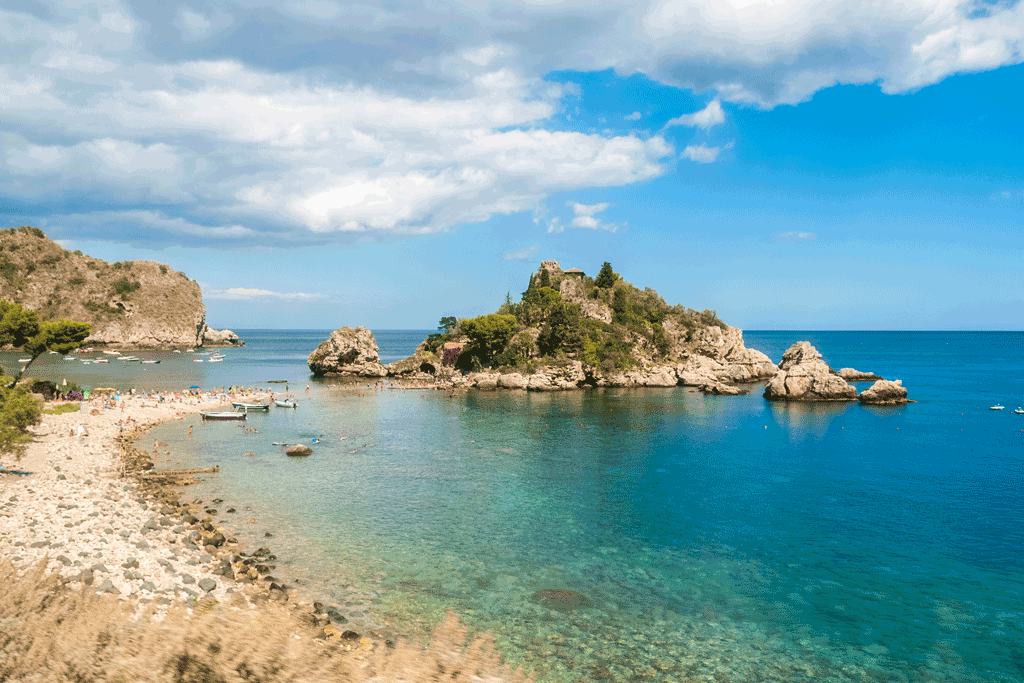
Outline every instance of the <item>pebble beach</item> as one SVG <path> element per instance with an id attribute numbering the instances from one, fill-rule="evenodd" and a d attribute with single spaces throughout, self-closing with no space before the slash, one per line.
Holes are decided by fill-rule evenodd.
<path id="1" fill-rule="evenodd" d="M 221 600 L 238 590 L 238 584 L 224 576 L 226 563 L 217 556 L 231 546 L 219 537 L 216 546 L 202 545 L 209 537 L 198 523 L 186 524 L 182 509 L 154 501 L 141 490 L 137 481 L 126 474 L 122 455 L 124 444 L 151 426 L 203 410 L 223 408 L 224 402 L 212 397 L 180 397 L 166 402 L 130 397 L 112 407 L 100 398 L 82 402 L 80 411 L 60 414 L 44 414 L 41 424 L 34 428 L 35 437 L 19 461 L 11 454 L 0 456 L 3 467 L 29 474 L 0 474 L 0 560 L 10 560 L 16 567 L 27 569 L 46 559 L 48 570 L 104 592 L 160 603 L 206 597 Z"/>

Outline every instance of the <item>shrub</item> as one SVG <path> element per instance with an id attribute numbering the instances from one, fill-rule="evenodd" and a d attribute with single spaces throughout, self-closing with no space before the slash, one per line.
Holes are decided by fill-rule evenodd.
<path id="1" fill-rule="evenodd" d="M 77 276 L 69 279 L 69 284 L 73 286 L 80 286 L 85 284 L 86 280 L 82 276 Z"/>
<path id="2" fill-rule="evenodd" d="M 65 395 L 65 399 L 71 401 L 80 401 L 84 399 L 84 396 L 82 392 L 73 390 L 74 391 L 68 391 Z"/>
<path id="3" fill-rule="evenodd" d="M 448 348 L 444 348 L 441 355 L 442 365 L 450 367 L 455 366 L 462 349 L 457 347 L 452 347 Z"/>
<path id="4" fill-rule="evenodd" d="M 480 363 L 485 364 L 489 362 L 492 356 L 502 350 L 517 330 L 517 320 L 513 315 L 490 314 L 474 318 L 464 319 L 460 322 L 461 332 L 469 338 L 473 356 L 479 359 Z"/>
<path id="5" fill-rule="evenodd" d="M 0 274 L 10 282 L 14 282 L 18 278 L 19 270 L 15 264 L 5 259 L 0 262 Z"/>
<path id="6" fill-rule="evenodd" d="M 168 272 L 168 267 L 165 265 L 160 265 L 159 268 L 161 274 L 167 274 Z"/>
<path id="7" fill-rule="evenodd" d="M 113 287 L 114 293 L 120 295 L 122 300 L 127 300 L 130 293 L 138 290 L 142 286 L 139 282 L 130 280 L 126 278 L 122 278 L 113 283 Z"/>
<path id="8" fill-rule="evenodd" d="M 80 250 L 74 250 L 72 253 L 75 255 L 80 257 L 83 256 L 83 252 Z"/>

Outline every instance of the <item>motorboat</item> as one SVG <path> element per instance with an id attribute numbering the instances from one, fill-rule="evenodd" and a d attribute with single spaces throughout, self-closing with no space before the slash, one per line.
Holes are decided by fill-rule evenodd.
<path id="1" fill-rule="evenodd" d="M 200 414 L 203 420 L 246 420 L 246 412 L 228 411 L 200 411 Z"/>
<path id="2" fill-rule="evenodd" d="M 297 404 L 295 401 L 286 399 L 275 399 L 273 403 L 277 406 L 287 408 L 296 408 Z"/>
<path id="3" fill-rule="evenodd" d="M 224 357 L 210 357 L 207 362 L 213 363 L 216 362 L 222 362 L 224 359 Z"/>
<path id="4" fill-rule="evenodd" d="M 993 410 L 1004 410 L 1004 406 L 1001 405 L 1001 404 L 997 404 L 992 406 L 988 409 Z"/>
<path id="5" fill-rule="evenodd" d="M 181 353 L 181 350 L 176 349 L 172 352 L 177 353 Z"/>
<path id="6" fill-rule="evenodd" d="M 241 401 L 235 401 L 230 404 L 235 408 L 245 411 L 270 411 L 270 403 L 248 403 Z"/>
<path id="7" fill-rule="evenodd" d="M 132 356 L 123 356 L 119 358 L 119 359 L 126 362 L 140 362 L 140 358 Z"/>
<path id="8" fill-rule="evenodd" d="M 1016 414 L 1024 414 L 1024 409 L 1023 409 L 1020 407 L 1019 407 L 1013 411 Z"/>
<path id="9" fill-rule="evenodd" d="M 111 360 L 107 359 L 96 359 L 92 361 L 92 362 L 96 364 L 109 364 Z"/>
<path id="10" fill-rule="evenodd" d="M 160 360 L 142 360 L 141 363 L 144 364 L 158 364 L 162 361 Z"/>
<path id="11" fill-rule="evenodd" d="M 64 359 L 62 360 L 74 360 L 78 359 L 74 356 L 67 356 L 62 358 Z"/>
<path id="12" fill-rule="evenodd" d="M 120 352 L 116 351 L 109 351 L 105 350 L 102 352 L 106 355 L 116 356 L 120 356 L 121 354 Z"/>
<path id="13" fill-rule="evenodd" d="M 32 361 L 32 358 L 23 358 L 18 360 L 19 363 L 28 363 Z"/>
<path id="14" fill-rule="evenodd" d="M 192 362 L 201 363 L 205 361 L 202 359 L 192 359 Z"/>

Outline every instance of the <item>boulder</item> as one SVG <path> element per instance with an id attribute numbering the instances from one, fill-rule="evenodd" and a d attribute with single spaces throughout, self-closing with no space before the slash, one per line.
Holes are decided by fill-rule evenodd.
<path id="1" fill-rule="evenodd" d="M 803 341 L 795 344 L 786 351 L 779 365 L 779 371 L 765 387 L 764 398 L 771 400 L 811 401 L 841 401 L 856 400 L 857 394 L 856 389 L 850 385 L 821 359 L 821 355 L 809 342 Z"/>
<path id="2" fill-rule="evenodd" d="M 519 373 L 500 374 L 497 380 L 497 387 L 505 389 L 527 389 L 528 384 L 526 378 Z"/>
<path id="3" fill-rule="evenodd" d="M 219 331 L 206 327 L 203 332 L 202 345 L 208 347 L 244 346 L 244 342 L 240 340 L 236 333 L 230 330 L 223 330 Z"/>
<path id="4" fill-rule="evenodd" d="M 575 591 L 564 589 L 545 589 L 539 590 L 532 594 L 530 600 L 535 603 L 551 609 L 566 613 L 581 608 L 589 608 L 594 606 L 591 600 L 585 596 Z"/>
<path id="5" fill-rule="evenodd" d="M 580 388 L 586 380 L 586 375 L 583 370 L 582 364 L 578 361 L 571 361 L 564 365 L 540 367 L 537 372 L 527 377 L 527 389 L 534 391 L 560 391 Z"/>
<path id="6" fill-rule="evenodd" d="M 718 382 L 699 385 L 698 390 L 705 395 L 716 395 L 729 396 L 740 395 L 749 393 L 750 388 L 742 388 L 735 385 Z"/>
<path id="7" fill-rule="evenodd" d="M 307 456 L 313 454 L 313 449 L 303 444 L 297 444 L 289 447 L 286 451 L 286 455 L 291 456 Z"/>
<path id="8" fill-rule="evenodd" d="M 866 381 L 879 380 L 884 379 L 871 372 L 862 372 L 852 368 L 842 368 L 838 371 L 838 375 L 847 381 Z"/>
<path id="9" fill-rule="evenodd" d="M 499 373 L 486 373 L 483 372 L 474 374 L 469 378 L 475 388 L 487 391 L 492 391 L 498 388 Z"/>
<path id="10" fill-rule="evenodd" d="M 901 405 L 908 402 L 907 393 L 907 389 L 902 386 L 902 380 L 896 380 L 892 381 L 886 380 L 880 380 L 875 382 L 872 386 L 862 392 L 858 397 L 861 403 L 872 405 Z"/>
<path id="11" fill-rule="evenodd" d="M 332 332 L 329 338 L 320 344 L 309 356 L 307 363 L 314 375 L 351 375 L 361 377 L 377 378 L 387 376 L 387 369 L 380 363 L 378 346 L 372 333 L 364 326 L 353 328 L 346 326 Z"/>

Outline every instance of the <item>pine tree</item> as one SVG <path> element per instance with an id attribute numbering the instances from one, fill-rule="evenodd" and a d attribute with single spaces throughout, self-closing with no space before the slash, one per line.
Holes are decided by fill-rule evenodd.
<path id="1" fill-rule="evenodd" d="M 611 265 L 609 262 L 605 261 L 602 266 L 595 280 L 595 284 L 597 287 L 606 289 L 611 288 L 614 284 L 616 277 Z"/>

